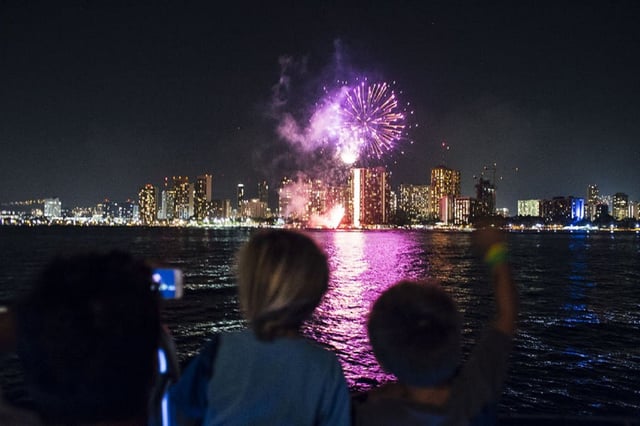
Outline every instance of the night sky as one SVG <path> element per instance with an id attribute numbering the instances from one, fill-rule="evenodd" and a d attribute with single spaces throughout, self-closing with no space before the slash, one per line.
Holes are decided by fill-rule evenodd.
<path id="1" fill-rule="evenodd" d="M 364 75 L 395 82 L 403 101 L 410 102 L 418 128 L 411 131 L 412 144 L 404 142 L 387 158 L 394 183 L 428 184 L 430 168 L 442 163 L 462 171 L 463 195 L 473 195 L 474 178 L 487 165 L 496 164 L 498 206 L 516 212 L 516 200 L 564 195 L 585 196 L 588 183 L 598 184 L 602 195 L 624 192 L 640 201 L 640 7 L 636 1 L 598 1 L 388 2 L 383 6 L 360 3 L 315 1 L 267 2 L 62 2 L 1 1 L 0 12 L 0 202 L 60 196 L 64 207 L 93 205 L 106 197 L 117 201 L 135 197 L 143 183 L 160 184 L 164 176 L 214 174 L 214 198 L 232 198 L 237 183 L 245 183 L 250 197 L 256 196 L 256 181 L 266 179 L 274 186 L 284 173 L 305 165 L 305 160 L 277 136 L 278 117 L 273 107 L 273 89 L 279 81 L 283 57 L 293 63 L 287 106 L 303 117 L 314 104 L 320 87 L 343 73 L 345 78 Z"/>

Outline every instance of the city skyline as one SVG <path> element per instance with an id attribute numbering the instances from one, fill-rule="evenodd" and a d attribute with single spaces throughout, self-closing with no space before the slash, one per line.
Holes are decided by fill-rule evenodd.
<path id="1" fill-rule="evenodd" d="M 350 3 L 232 4 L 223 13 L 216 5 L 198 1 L 187 6 L 180 3 L 91 4 L 3 2 L 0 13 L 3 94 L 0 98 L 2 156 L 0 160 L 0 202 L 57 196 L 70 205 L 89 205 L 105 198 L 118 199 L 135 198 L 138 185 L 160 181 L 166 175 L 212 173 L 220 198 L 232 198 L 237 182 L 252 188 L 263 179 L 273 186 L 291 171 L 308 169 L 319 161 L 278 135 L 281 101 L 303 121 L 308 118 L 322 88 L 335 77 L 350 79 L 358 75 L 394 83 L 399 96 L 415 112 L 409 141 L 403 141 L 380 161 L 390 168 L 392 185 L 428 183 L 430 170 L 441 163 L 461 172 L 461 194 L 473 196 L 475 180 L 485 168 L 496 164 L 497 206 L 515 211 L 517 199 L 548 198 L 558 195 L 585 197 L 587 185 L 597 183 L 602 194 L 627 193 L 632 200 L 640 199 L 640 121 L 640 97 L 637 89 L 640 6 L 627 0 L 610 6 L 599 2 L 482 3 L 453 1 L 428 3 L 396 2 L 365 8 Z M 287 86 L 286 98 L 275 90 Z M 289 64 L 288 74 L 283 74 L 283 63 Z"/>
<path id="2" fill-rule="evenodd" d="M 187 221 L 193 219 L 201 220 L 210 214 L 209 209 L 222 209 L 217 213 L 226 212 L 223 217 L 244 216 L 244 211 L 262 211 L 262 214 L 246 217 L 263 217 L 271 216 L 283 218 L 312 213 L 322 216 L 333 214 L 333 207 L 345 208 L 351 202 L 331 192 L 346 190 L 352 185 L 354 170 L 352 166 L 342 181 L 325 181 L 302 175 L 290 177 L 283 176 L 276 186 L 272 187 L 265 181 L 257 182 L 252 191 L 242 183 L 236 184 L 233 198 L 215 197 L 213 175 L 205 172 L 194 176 L 180 175 L 171 177 L 165 176 L 160 184 L 148 183 L 138 185 L 137 195 L 123 199 L 106 198 L 90 205 L 61 206 L 63 201 L 56 197 L 0 203 L 0 211 L 4 207 L 3 213 L 9 213 L 14 209 L 25 212 L 25 208 L 44 204 L 46 217 L 47 202 L 54 202 L 58 213 L 78 209 L 85 213 L 89 210 L 101 209 L 108 205 L 128 205 L 127 209 L 139 208 L 141 221 L 148 223 L 167 219 L 167 203 L 176 204 L 178 210 L 168 214 L 175 218 Z M 384 180 L 394 204 L 390 208 L 403 210 L 402 203 L 411 200 L 405 213 L 419 209 L 427 209 L 417 215 L 425 219 L 454 213 L 443 213 L 441 204 L 443 196 L 451 205 L 447 208 L 454 210 L 454 203 L 475 203 L 473 207 L 455 207 L 474 210 L 476 215 L 486 216 L 495 215 L 511 217 L 522 216 L 542 216 L 541 204 L 575 200 L 580 201 L 579 212 L 571 210 L 575 217 L 593 218 L 602 215 L 611 215 L 614 219 L 637 218 L 640 200 L 634 200 L 626 193 L 605 194 L 600 192 L 598 184 L 590 184 L 586 189 L 586 196 L 571 194 L 557 194 L 551 197 L 518 198 L 516 208 L 512 210 L 495 205 L 494 176 L 478 179 L 474 195 L 460 192 L 460 171 L 440 165 L 431 170 L 430 182 L 393 184 L 389 179 L 390 175 L 384 166 L 358 170 L 384 170 Z M 151 213 L 145 206 L 153 205 L 153 216 L 144 220 L 143 215 Z M 293 205 L 293 211 L 286 206 L 283 212 L 283 195 L 286 200 L 285 205 Z M 605 211 L 597 210 L 601 206 L 607 206 Z M 307 197 L 322 197 L 314 201 Z M 621 196 L 624 200 L 623 205 L 619 204 Z M 418 207 L 426 201 L 426 206 Z M 388 218 L 380 222 L 388 223 Z M 309 212 L 301 213 L 309 208 Z"/>

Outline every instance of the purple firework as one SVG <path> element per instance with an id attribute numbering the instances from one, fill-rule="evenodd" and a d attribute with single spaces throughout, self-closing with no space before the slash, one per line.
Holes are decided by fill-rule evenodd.
<path id="1" fill-rule="evenodd" d="M 338 154 L 345 163 L 354 163 L 361 154 L 371 157 L 380 158 L 385 154 L 393 149 L 397 141 L 404 137 L 405 123 L 405 116 L 401 110 L 395 93 L 386 82 L 370 84 L 364 81 L 354 87 L 343 87 L 338 100 L 339 123 L 337 146 Z"/>

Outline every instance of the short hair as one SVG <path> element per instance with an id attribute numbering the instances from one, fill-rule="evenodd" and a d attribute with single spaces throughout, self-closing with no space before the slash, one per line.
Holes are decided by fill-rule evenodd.
<path id="1" fill-rule="evenodd" d="M 258 232 L 239 250 L 236 269 L 240 305 L 244 315 L 255 334 L 261 340 L 271 340 L 293 330 L 298 330 L 304 321 L 308 319 L 320 302 L 328 287 L 329 271 L 326 255 L 311 238 L 297 231 L 277 229 Z"/>
<path id="2" fill-rule="evenodd" d="M 114 251 L 106 254 L 94 253 L 55 258 L 43 270 L 30 293 L 17 304 L 18 354 L 22 361 L 27 387 L 36 411 L 47 421 L 67 423 L 123 420 L 147 414 L 150 394 L 155 374 L 160 329 L 159 296 L 151 290 L 151 271 L 146 264 L 123 252 Z"/>
<path id="3" fill-rule="evenodd" d="M 374 303 L 368 319 L 368 333 L 374 354 L 383 368 L 397 377 L 400 382 L 415 386 L 432 386 L 442 384 L 454 375 L 461 356 L 461 320 L 455 303 L 448 293 L 435 282 L 422 282 L 403 280 L 386 290 Z"/>

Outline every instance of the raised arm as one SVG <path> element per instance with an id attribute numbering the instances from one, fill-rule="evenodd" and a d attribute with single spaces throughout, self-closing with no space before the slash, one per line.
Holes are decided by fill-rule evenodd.
<path id="1" fill-rule="evenodd" d="M 495 296 L 496 306 L 496 316 L 493 324 L 495 328 L 510 336 L 515 334 L 517 327 L 517 321 L 519 309 L 519 305 L 517 289 L 512 277 L 511 268 L 508 261 L 508 248 L 506 242 L 505 233 L 492 228 L 476 230 L 474 237 L 476 246 L 481 254 L 484 262 L 489 267 Z"/>

